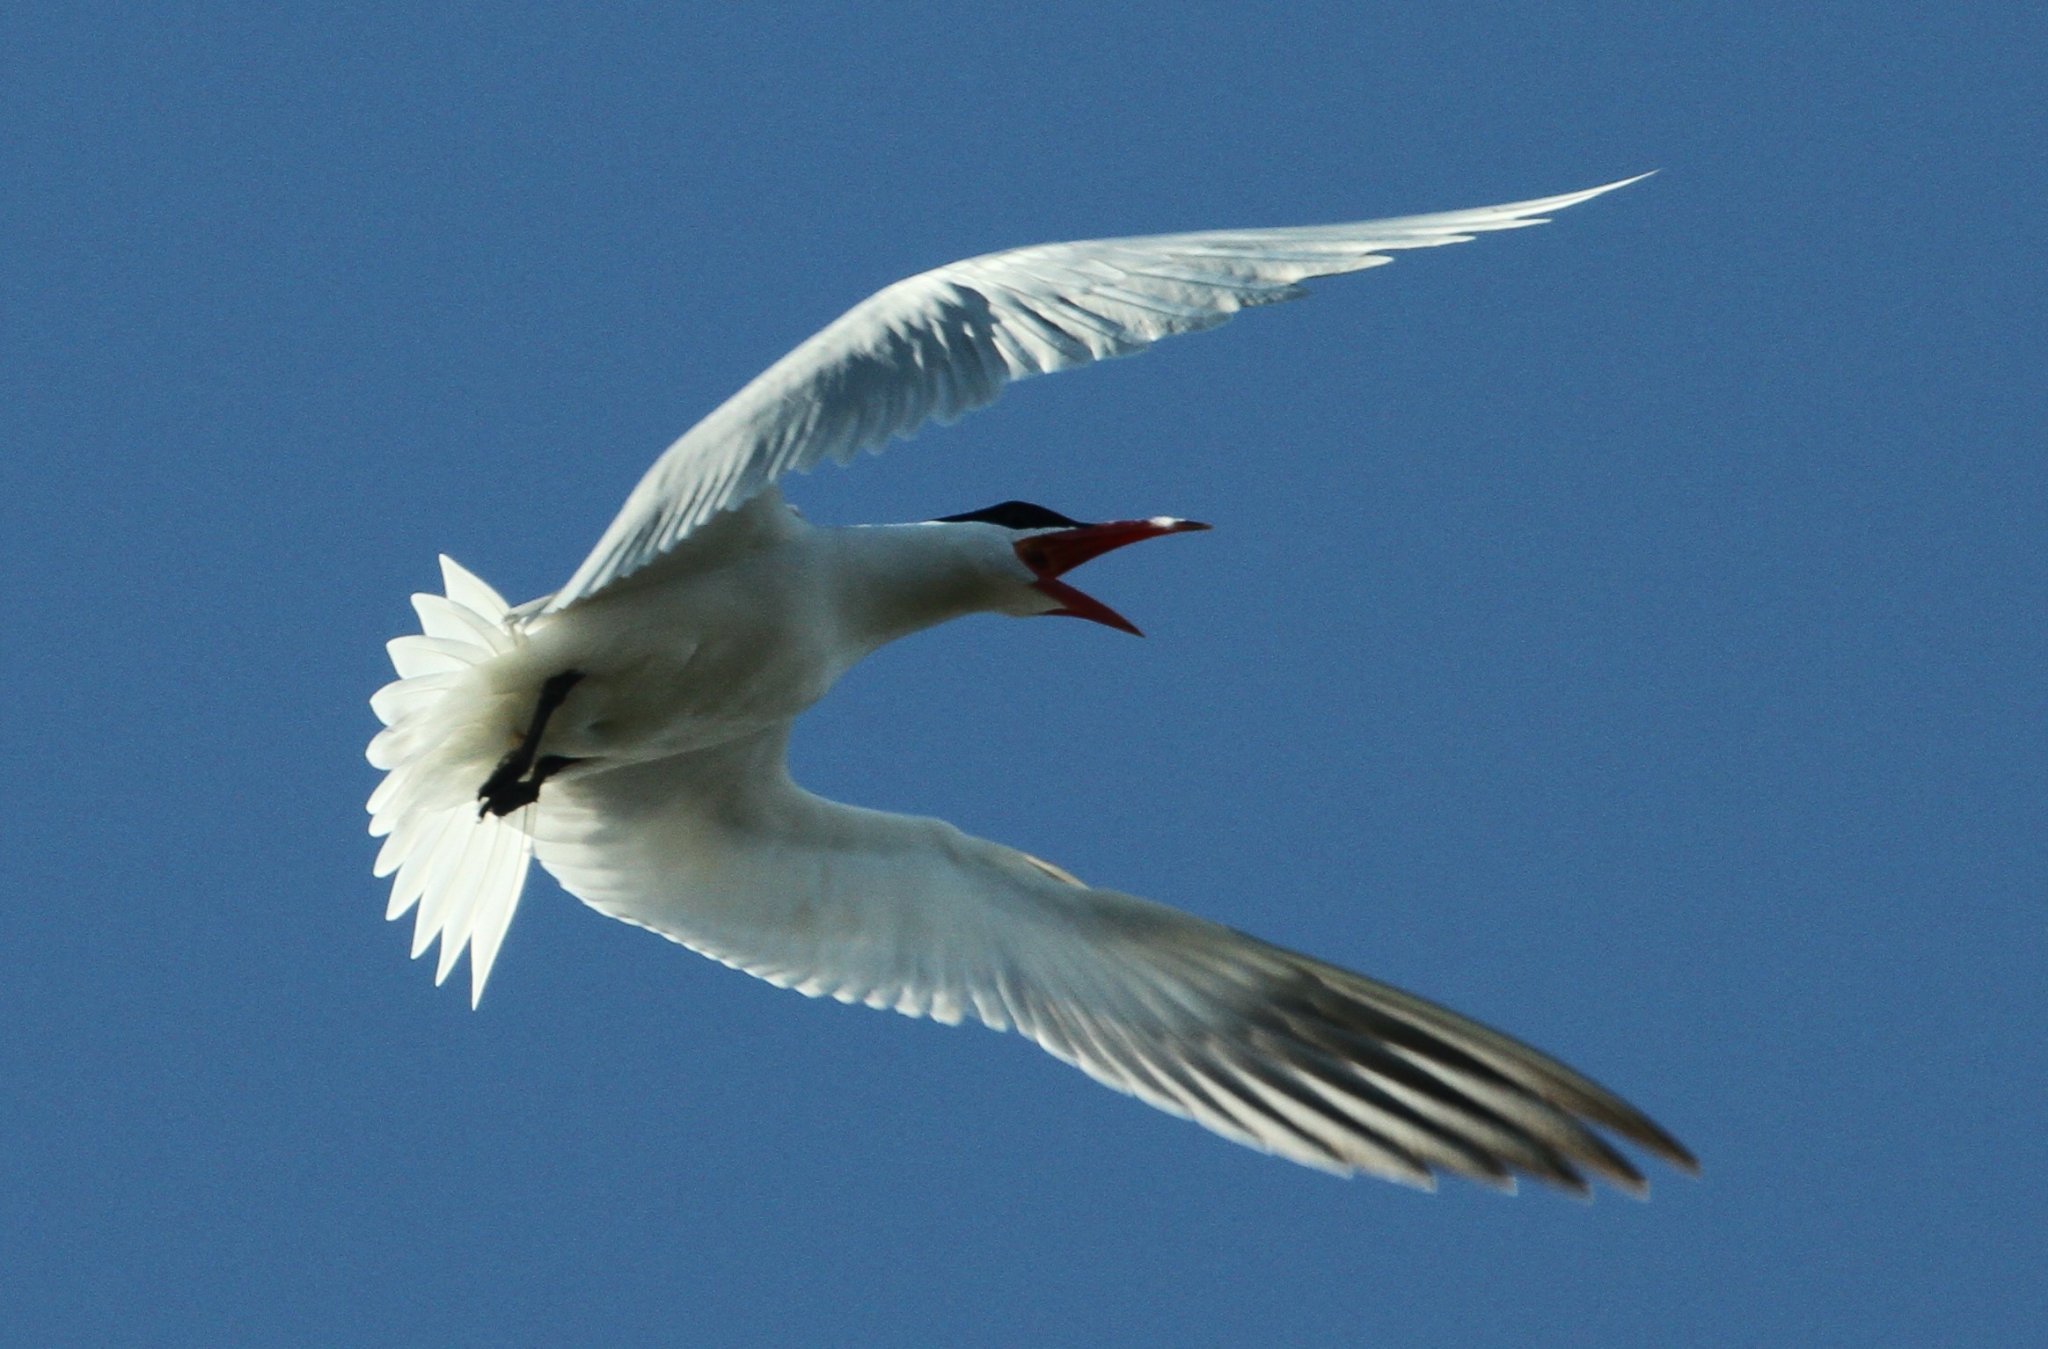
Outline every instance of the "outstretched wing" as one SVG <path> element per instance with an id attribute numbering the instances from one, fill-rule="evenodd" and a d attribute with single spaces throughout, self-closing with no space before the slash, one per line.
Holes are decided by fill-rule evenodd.
<path id="1" fill-rule="evenodd" d="M 935 419 L 945 423 L 992 402 L 1009 381 L 1137 352 L 1163 337 L 1215 327 L 1244 307 L 1297 298 L 1304 280 L 1377 266 L 1393 251 L 1469 241 L 1476 234 L 1543 223 L 1546 215 L 1633 182 L 1633 178 L 1579 192 L 1470 210 L 1337 225 L 1163 235 L 1041 245 L 978 256 L 911 277 L 866 299 L 775 364 L 677 440 L 644 476 L 593 551 L 546 607 L 562 608 L 663 554 L 717 512 L 744 502 L 786 472 L 880 448 Z"/>
<path id="2" fill-rule="evenodd" d="M 1696 1164 L 1679 1143 L 1611 1092 L 1520 1042 L 1410 994 L 1162 905 L 1086 885 L 1048 864 L 934 821 L 833 804 L 795 787 L 784 769 L 785 732 L 714 750 L 552 784 L 536 827 L 539 860 L 587 904 L 781 986 L 955 1024 L 969 1015 L 996 1029 L 1014 1029 L 1106 1084 L 1246 1145 L 1341 1174 L 1363 1171 L 1426 1187 L 1440 1170 L 1507 1187 L 1518 1173 L 1582 1193 L 1589 1175 L 1639 1193 L 1643 1176 L 1593 1128 L 1607 1129 L 1688 1170 Z"/>

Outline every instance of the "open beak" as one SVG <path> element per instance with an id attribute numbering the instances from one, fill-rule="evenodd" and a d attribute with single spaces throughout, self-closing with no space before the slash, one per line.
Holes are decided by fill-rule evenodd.
<path id="1" fill-rule="evenodd" d="M 1120 521 L 1084 525 L 1032 535 L 1015 543 L 1017 555 L 1038 577 L 1031 585 L 1058 602 L 1061 607 L 1050 613 L 1087 619 L 1142 637 L 1138 628 L 1106 605 L 1057 579 L 1064 573 L 1106 553 L 1139 541 L 1177 533 L 1210 529 L 1208 524 L 1159 516 L 1148 520 Z"/>

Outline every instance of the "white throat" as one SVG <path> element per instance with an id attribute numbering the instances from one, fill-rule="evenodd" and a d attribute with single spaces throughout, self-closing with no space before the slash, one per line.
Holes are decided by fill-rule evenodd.
<path id="1" fill-rule="evenodd" d="M 982 523 L 929 523 L 858 527 L 831 531 L 828 558 L 835 590 L 834 601 L 843 623 L 842 638 L 870 650 L 907 635 L 968 614 L 987 611 L 1017 614 L 1041 613 L 1040 598 L 1028 587 L 1033 575 L 1014 552 L 1011 531 Z"/>

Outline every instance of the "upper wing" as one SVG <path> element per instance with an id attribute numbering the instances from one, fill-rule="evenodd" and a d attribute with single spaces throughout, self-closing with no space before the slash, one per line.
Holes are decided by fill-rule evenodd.
<path id="1" fill-rule="evenodd" d="M 949 422 L 994 400 L 1008 381 L 1137 352 L 1162 337 L 1216 326 L 1243 307 L 1297 298 L 1304 280 L 1379 265 L 1391 251 L 1467 241 L 1478 233 L 1543 223 L 1544 216 L 1637 180 L 1631 178 L 1580 192 L 1470 210 L 1337 225 L 1163 235 L 1041 245 L 978 256 L 911 277 L 874 294 L 787 355 L 678 439 L 646 473 L 595 548 L 547 608 L 559 609 L 657 558 L 718 511 L 740 504 L 790 469 L 808 470 L 828 456 L 840 461 L 912 433 L 928 419 Z"/>
<path id="2" fill-rule="evenodd" d="M 970 1014 L 995 1029 L 1014 1028 L 1104 1083 L 1250 1146 L 1342 1174 L 1365 1171 L 1424 1187 L 1442 1170 L 1509 1187 L 1517 1172 L 1584 1193 L 1587 1173 L 1633 1192 L 1645 1188 L 1640 1173 L 1588 1125 L 1604 1127 L 1689 1170 L 1696 1166 L 1682 1145 L 1612 1093 L 1527 1046 L 1413 995 L 1167 907 L 1083 884 L 1053 866 L 934 821 L 829 803 L 794 786 L 784 769 L 782 732 L 735 746 L 552 783 L 535 830 L 539 860 L 589 905 L 784 987 L 954 1023 Z"/>

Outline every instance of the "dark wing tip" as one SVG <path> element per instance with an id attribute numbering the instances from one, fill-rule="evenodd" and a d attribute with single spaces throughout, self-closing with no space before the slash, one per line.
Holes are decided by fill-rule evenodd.
<path id="1" fill-rule="evenodd" d="M 1654 1155 L 1664 1162 L 1691 1176 L 1699 1175 L 1702 1167 L 1695 1155 L 1673 1135 L 1647 1116 L 1608 1093 L 1607 1109 L 1587 1111 L 1587 1117 Z"/>
<path id="2" fill-rule="evenodd" d="M 1278 1016 L 1299 1048 L 1348 1060 L 1356 1071 L 1398 1078 L 1432 1109 L 1430 1120 L 1409 1116 L 1408 1123 L 1429 1128 L 1448 1149 L 1426 1159 L 1432 1168 L 1492 1184 L 1517 1173 L 1579 1198 L 1589 1198 L 1597 1180 L 1640 1200 L 1651 1188 L 1641 1170 L 1595 1129 L 1605 1129 L 1688 1174 L 1699 1174 L 1699 1161 L 1675 1137 L 1616 1095 L 1517 1040 L 1426 1001 L 1308 957 L 1266 946 L 1279 959 L 1253 995 L 1265 1005 L 1246 1019 L 1276 1029 L 1270 1018 Z M 1392 1060 L 1375 1047 L 1395 1051 Z"/>

